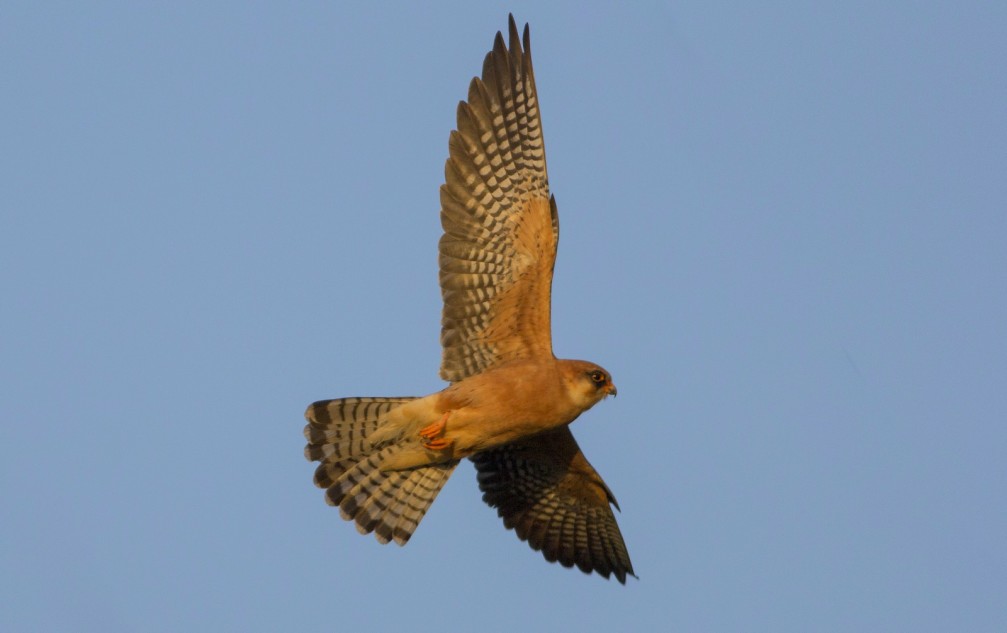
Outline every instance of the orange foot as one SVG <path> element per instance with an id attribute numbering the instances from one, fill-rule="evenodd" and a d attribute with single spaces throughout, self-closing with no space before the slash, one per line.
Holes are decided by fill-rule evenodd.
<path id="1" fill-rule="evenodd" d="M 442 450 L 451 446 L 452 441 L 439 436 L 443 435 L 450 412 L 445 412 L 439 420 L 431 424 L 420 429 L 419 434 L 422 438 L 421 442 L 424 447 L 431 450 Z"/>
<path id="2" fill-rule="evenodd" d="M 422 445 L 429 450 L 444 450 L 450 447 L 453 442 L 442 438 L 435 439 L 422 441 Z"/>

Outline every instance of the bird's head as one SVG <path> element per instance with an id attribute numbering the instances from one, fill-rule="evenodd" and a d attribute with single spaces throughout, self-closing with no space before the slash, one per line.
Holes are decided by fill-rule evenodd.
<path id="1" fill-rule="evenodd" d="M 568 391 L 573 401 L 584 410 L 586 410 L 609 395 L 616 396 L 617 390 L 608 372 L 600 366 L 590 362 L 573 360 L 574 361 L 563 361 L 563 372 Z"/>

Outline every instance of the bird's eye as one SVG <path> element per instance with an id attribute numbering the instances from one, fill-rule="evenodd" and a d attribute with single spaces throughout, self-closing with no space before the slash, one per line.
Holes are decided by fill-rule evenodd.
<path id="1" fill-rule="evenodd" d="M 604 373 L 600 371 L 596 370 L 589 374 L 590 379 L 597 385 L 604 385 L 606 382 L 606 377 Z"/>

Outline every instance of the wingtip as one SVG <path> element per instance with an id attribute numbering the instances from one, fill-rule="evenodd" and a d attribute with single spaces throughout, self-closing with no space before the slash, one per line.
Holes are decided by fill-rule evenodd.
<path id="1" fill-rule="evenodd" d="M 530 38 L 530 23 L 525 23 L 522 40 L 523 40 L 525 55 L 530 59 L 531 55 Z"/>
<path id="2" fill-rule="evenodd" d="M 498 30 L 494 38 L 493 53 L 497 54 L 501 54 L 506 52 L 507 48 L 506 43 L 504 39 L 503 33 Z"/>
<path id="3" fill-rule="evenodd" d="M 509 14 L 508 30 L 510 46 L 512 50 L 515 48 L 520 46 L 519 32 L 513 14 Z"/>
<path id="4" fill-rule="evenodd" d="M 619 572 L 613 572 L 617 580 L 621 585 L 626 586 L 627 584 L 627 578 L 631 577 L 637 581 L 639 581 L 639 577 L 631 570 L 626 570 Z"/>

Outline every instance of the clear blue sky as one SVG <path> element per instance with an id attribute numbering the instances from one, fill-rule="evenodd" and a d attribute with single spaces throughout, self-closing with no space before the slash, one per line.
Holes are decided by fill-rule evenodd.
<path id="1" fill-rule="evenodd" d="M 761 3 L 744 8 L 712 2 L 638 3 L 622 8 L 539 2 L 372 5 L 368 3 L 5 3 L 0 10 L 0 486 L 0 629 L 12 631 L 442 631 L 476 626 L 481 631 L 1007 631 L 1007 13 L 1004 3 Z M 438 191 L 455 109 L 509 11 L 531 24 L 552 188 L 564 223 L 553 295 L 557 354 L 594 360 L 612 371 L 620 391 L 574 424 L 581 446 L 621 500 L 620 522 L 640 579 L 623 586 L 546 563 L 512 535 L 480 500 L 471 464 L 461 466 L 407 547 L 381 546 L 340 519 L 311 484 L 313 466 L 302 459 L 302 410 L 312 400 L 347 395 L 421 395 L 438 389 L 440 300 L 437 284 Z"/>

